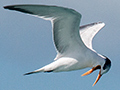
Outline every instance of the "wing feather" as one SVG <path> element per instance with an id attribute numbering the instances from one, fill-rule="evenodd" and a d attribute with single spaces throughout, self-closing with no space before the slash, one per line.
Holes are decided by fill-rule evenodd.
<path id="1" fill-rule="evenodd" d="M 80 27 L 80 31 L 79 31 L 82 39 L 85 45 L 92 50 L 93 50 L 92 43 L 92 41 L 95 36 L 105 25 L 105 24 L 101 22 L 96 22 L 98 23 L 93 23 L 85 25 Z"/>
<path id="2" fill-rule="evenodd" d="M 54 43 L 56 47 L 58 54 L 58 56 L 63 53 L 69 51 L 69 49 L 79 49 L 76 47 L 85 47 L 85 46 L 80 37 L 79 32 L 79 27 L 81 16 L 81 14 L 72 9 L 65 8 L 56 6 L 38 5 L 13 5 L 11 6 L 6 6 L 3 8 L 7 9 L 19 11 L 25 13 L 31 14 L 37 16 L 41 18 L 44 18 L 52 21 L 53 31 L 53 35 Z"/>

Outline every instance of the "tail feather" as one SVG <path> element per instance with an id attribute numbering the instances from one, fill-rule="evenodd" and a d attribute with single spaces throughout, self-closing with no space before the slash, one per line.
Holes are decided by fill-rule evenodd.
<path id="1" fill-rule="evenodd" d="M 24 75 L 28 75 L 36 73 L 33 71 L 34 72 L 29 72 L 24 74 Z"/>
<path id="2" fill-rule="evenodd" d="M 41 72 L 45 70 L 42 68 L 39 69 L 31 72 L 29 72 L 24 74 L 24 75 L 28 75 Z"/>

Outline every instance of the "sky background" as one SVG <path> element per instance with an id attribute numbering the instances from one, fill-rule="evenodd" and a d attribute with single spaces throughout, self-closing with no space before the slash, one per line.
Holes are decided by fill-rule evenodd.
<path id="1" fill-rule="evenodd" d="M 120 0 L 25 0 L 1 0 L 0 3 L 0 90 L 119 90 L 120 88 L 120 52 Z M 69 72 L 51 73 L 41 73 L 28 76 L 23 76 L 23 74 L 27 72 L 32 71 L 52 62 L 56 55 L 56 53 L 52 40 L 52 34 L 51 29 L 52 29 L 50 21 L 46 21 L 42 19 L 25 14 L 17 12 L 7 10 L 3 9 L 3 6 L 8 5 L 12 5 L 14 4 L 35 4 L 54 5 L 67 7 L 75 9 L 77 11 L 82 14 L 81 25 L 83 25 L 95 22 L 101 21 L 105 23 L 106 25 L 96 36 L 93 41 L 93 48 L 98 52 L 103 55 L 105 55 L 110 58 L 112 64 L 111 68 L 109 72 L 103 75 L 99 82 L 93 87 L 92 86 L 99 72 L 100 71 L 96 71 L 90 75 L 82 77 L 81 76 L 83 73 L 90 69 L 90 68 L 74 71 Z"/>

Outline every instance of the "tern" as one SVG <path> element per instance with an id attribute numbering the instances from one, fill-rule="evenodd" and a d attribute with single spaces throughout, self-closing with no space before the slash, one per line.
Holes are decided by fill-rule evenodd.
<path id="1" fill-rule="evenodd" d="M 100 69 L 98 76 L 96 80 L 93 85 L 93 86 L 97 83 L 100 78 L 104 73 L 108 72 L 111 66 L 111 61 L 105 56 L 101 55 L 95 51 L 92 47 L 92 41 L 97 32 L 105 26 L 106 25 L 102 22 L 93 23 L 81 26 L 80 28 L 79 26 L 81 18 L 81 14 L 76 11 L 72 9 L 58 6 L 40 5 L 34 5 L 27 4 L 23 5 L 14 5 L 4 6 L 5 9 L 14 10 L 29 14 L 48 20 L 49 20 L 52 22 L 52 26 L 53 38 L 57 54 L 55 59 L 54 62 L 51 63 L 43 67 L 32 72 L 30 72 L 23 75 L 27 75 L 40 72 L 56 72 L 69 71 L 82 69 L 90 67 L 90 68 L 93 68 L 81 75 L 84 76 L 90 74 L 94 71 L 98 69 Z"/>

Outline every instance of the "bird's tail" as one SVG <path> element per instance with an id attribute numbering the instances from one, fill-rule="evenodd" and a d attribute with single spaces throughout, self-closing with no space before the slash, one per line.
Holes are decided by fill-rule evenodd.
<path id="1" fill-rule="evenodd" d="M 43 72 L 44 70 L 45 69 L 42 68 L 38 69 L 34 71 L 26 73 L 23 75 L 28 75 L 36 73 Z"/>

